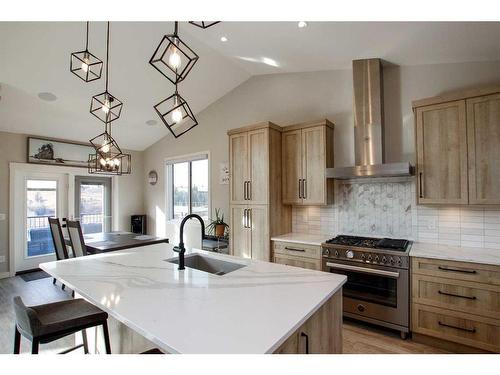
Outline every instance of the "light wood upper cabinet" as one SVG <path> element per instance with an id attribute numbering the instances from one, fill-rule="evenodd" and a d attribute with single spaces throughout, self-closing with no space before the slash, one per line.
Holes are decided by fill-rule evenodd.
<path id="1" fill-rule="evenodd" d="M 302 204 L 302 199 L 299 194 L 299 188 L 302 176 L 301 174 L 302 168 L 302 129 L 287 131 L 282 134 L 283 171 L 282 175 L 283 201 L 284 204 Z"/>
<path id="2" fill-rule="evenodd" d="M 500 98 L 500 94 L 494 94 L 475 98 L 467 100 L 467 129 L 468 143 L 469 187 L 469 204 L 500 204 Z"/>
<path id="3" fill-rule="evenodd" d="M 413 107 L 415 112 L 416 128 L 417 176 L 417 204 L 500 205 L 500 169 L 498 165 L 500 158 L 500 85 L 493 86 L 457 91 L 441 96 L 413 101 Z"/>
<path id="4" fill-rule="evenodd" d="M 444 203 L 451 204 L 468 204 L 467 171 L 467 146 L 466 113 L 465 100 L 460 100 L 453 102 L 433 105 L 417 109 L 416 114 L 417 148 L 417 174 L 418 181 L 417 186 L 419 203 L 424 204 Z"/>
<path id="5" fill-rule="evenodd" d="M 248 132 L 248 148 L 249 152 L 248 157 L 248 168 L 249 172 L 247 190 L 247 202 L 254 204 L 267 204 L 268 200 L 268 196 L 269 162 L 268 164 L 269 156 L 269 129 L 260 129 L 258 130 Z"/>
<path id="6" fill-rule="evenodd" d="M 230 164 L 230 189 L 231 203 L 240 204 L 245 203 L 246 199 L 246 183 L 248 180 L 248 132 L 230 135 L 229 140 Z"/>
<path id="7" fill-rule="evenodd" d="M 327 179 L 325 174 L 326 168 L 333 168 L 333 124 L 327 120 L 319 122 L 296 125 L 284 128 L 282 139 L 283 180 L 282 184 L 283 192 L 283 203 L 297 205 L 325 205 L 333 202 L 333 179 Z"/>

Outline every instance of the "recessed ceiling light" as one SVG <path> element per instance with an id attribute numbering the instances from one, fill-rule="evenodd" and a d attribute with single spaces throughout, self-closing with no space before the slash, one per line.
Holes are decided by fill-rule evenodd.
<path id="1" fill-rule="evenodd" d="M 50 102 L 57 100 L 57 96 L 52 93 L 48 92 L 42 92 L 38 94 L 38 97 L 42 100 Z"/>
<path id="2" fill-rule="evenodd" d="M 158 122 L 156 120 L 150 119 L 152 120 L 147 120 L 146 123 L 147 125 L 152 126 L 156 125 Z"/>
<path id="3" fill-rule="evenodd" d="M 225 36 L 223 36 L 220 38 L 221 42 L 227 42 L 228 40 L 229 39 Z"/>
<path id="4" fill-rule="evenodd" d="M 299 21 L 298 23 L 298 27 L 300 28 L 304 28 L 307 27 L 307 22 L 303 21 Z"/>

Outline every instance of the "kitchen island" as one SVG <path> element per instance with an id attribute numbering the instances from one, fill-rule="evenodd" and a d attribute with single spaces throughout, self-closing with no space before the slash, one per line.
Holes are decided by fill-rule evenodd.
<path id="1" fill-rule="evenodd" d="M 80 296 L 104 310 L 110 315 L 109 321 L 112 353 L 137 353 L 155 346 L 168 353 L 342 353 L 342 285 L 347 281 L 345 276 L 195 250 L 186 254 L 186 262 L 192 254 L 198 254 L 216 261 L 225 261 L 242 267 L 222 275 L 214 274 L 187 267 L 182 271 L 177 270 L 178 265 L 167 261 L 176 257 L 171 244 L 157 244 L 135 249 L 128 249 L 106 254 L 102 254 L 41 264 L 43 270 L 75 291 Z"/>

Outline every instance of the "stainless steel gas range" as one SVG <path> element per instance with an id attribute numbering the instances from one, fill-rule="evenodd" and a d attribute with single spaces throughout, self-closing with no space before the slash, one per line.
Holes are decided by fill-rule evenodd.
<path id="1" fill-rule="evenodd" d="M 409 328 L 409 252 L 411 245 L 411 241 L 400 239 L 376 238 L 341 235 L 322 243 L 323 271 L 347 275 L 348 279 L 343 288 L 343 306 L 344 316 L 399 330 L 402 338 L 406 338 Z"/>

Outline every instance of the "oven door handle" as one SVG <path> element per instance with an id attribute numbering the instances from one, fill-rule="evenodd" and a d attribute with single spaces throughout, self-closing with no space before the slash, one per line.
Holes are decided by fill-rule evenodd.
<path id="1" fill-rule="evenodd" d="M 361 267 L 335 263 L 327 262 L 325 266 L 336 269 L 356 271 L 363 273 L 372 274 L 383 276 L 386 276 L 392 278 L 399 278 L 399 272 L 394 272 L 376 269 Z"/>

